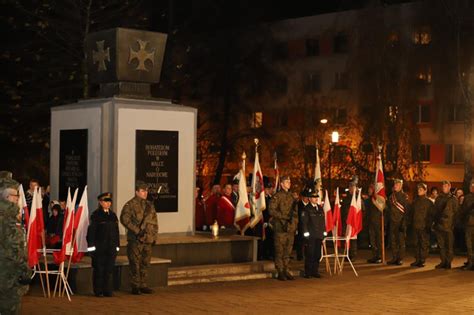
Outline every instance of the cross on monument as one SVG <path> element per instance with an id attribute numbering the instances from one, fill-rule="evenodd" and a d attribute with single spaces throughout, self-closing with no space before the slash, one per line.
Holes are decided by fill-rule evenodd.
<path id="1" fill-rule="evenodd" d="M 152 68 L 154 65 L 154 58 L 155 50 L 154 48 L 151 52 L 147 52 L 146 49 L 147 43 L 149 42 L 138 39 L 135 41 L 137 41 L 139 45 L 139 49 L 138 51 L 134 51 L 132 47 L 128 47 L 130 48 L 130 54 L 128 63 L 130 64 L 134 59 L 138 59 L 138 66 L 134 69 L 137 70 L 150 71 L 146 68 L 145 64 L 146 60 L 150 60 L 152 64 Z"/>
<path id="2" fill-rule="evenodd" d="M 98 67 L 97 71 L 99 72 L 107 70 L 105 61 L 111 62 L 110 61 L 110 49 L 108 46 L 106 50 L 104 50 L 104 42 L 106 41 L 97 41 L 96 43 L 98 51 L 92 51 L 93 55 L 93 62 L 94 64 L 98 63 Z"/>

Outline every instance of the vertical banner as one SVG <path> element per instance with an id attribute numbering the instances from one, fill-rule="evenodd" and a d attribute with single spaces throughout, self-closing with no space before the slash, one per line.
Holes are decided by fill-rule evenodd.
<path id="1" fill-rule="evenodd" d="M 179 131 L 136 130 L 136 151 L 135 180 L 141 180 L 148 184 L 150 188 L 149 199 L 154 202 L 155 208 L 157 212 L 178 212 L 178 155 Z"/>
<path id="2" fill-rule="evenodd" d="M 73 130 L 60 130 L 59 161 L 59 199 L 66 200 L 68 186 L 74 191 L 77 187 L 82 190 L 87 184 L 87 171 L 88 149 L 88 129 L 77 129 Z"/>

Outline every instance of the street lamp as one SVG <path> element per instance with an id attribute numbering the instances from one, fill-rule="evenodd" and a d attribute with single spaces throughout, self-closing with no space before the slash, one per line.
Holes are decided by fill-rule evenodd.
<path id="1" fill-rule="evenodd" d="M 331 134 L 331 141 L 329 145 L 329 165 L 328 184 L 328 188 L 329 192 L 331 195 L 332 197 L 331 183 L 331 179 L 332 161 L 332 157 L 333 147 L 336 146 L 339 140 L 339 134 L 337 131 L 333 131 Z"/>
<path id="2" fill-rule="evenodd" d="M 321 125 L 322 124 L 326 124 L 328 121 L 328 120 L 324 118 L 320 120 Z"/>

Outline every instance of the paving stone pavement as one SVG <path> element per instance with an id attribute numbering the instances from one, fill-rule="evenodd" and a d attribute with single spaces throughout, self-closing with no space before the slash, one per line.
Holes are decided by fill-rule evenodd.
<path id="1" fill-rule="evenodd" d="M 344 268 L 344 273 L 340 276 L 330 276 L 324 273 L 322 279 L 310 279 L 298 278 L 294 281 L 283 282 L 272 279 L 217 283 L 157 288 L 154 295 L 133 296 L 127 292 L 117 292 L 114 298 L 97 298 L 93 296 L 73 296 L 72 302 L 68 302 L 66 298 L 57 298 L 47 299 L 34 292 L 24 297 L 22 304 L 22 314 L 215 314 L 321 314 L 350 313 L 379 314 L 383 313 L 400 314 L 474 314 L 474 272 L 457 269 L 466 260 L 460 256 L 455 258 L 452 270 L 435 270 L 434 266 L 440 261 L 436 256 L 431 256 L 426 267 L 417 269 L 408 266 L 413 260 L 408 258 L 403 266 L 369 265 L 362 259 L 354 264 L 360 276 L 356 277 L 347 264 Z M 361 255 L 367 256 L 368 252 Z"/>

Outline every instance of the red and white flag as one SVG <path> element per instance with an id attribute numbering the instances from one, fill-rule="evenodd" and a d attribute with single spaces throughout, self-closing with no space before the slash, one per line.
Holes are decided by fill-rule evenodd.
<path id="1" fill-rule="evenodd" d="M 378 209 L 383 212 L 385 208 L 386 204 L 386 199 L 387 199 L 385 190 L 384 179 L 383 167 L 381 158 L 381 154 L 379 153 L 377 157 L 376 171 L 375 180 L 375 186 L 374 193 L 372 197 L 372 201 L 377 208 Z"/>
<path id="2" fill-rule="evenodd" d="M 262 171 L 259 162 L 259 156 L 257 151 L 255 157 L 254 167 L 252 181 L 252 190 L 251 197 L 252 195 L 253 213 L 253 217 L 251 223 L 250 221 L 250 226 L 253 227 L 263 220 L 263 212 L 266 208 L 265 192 L 264 188 L 263 177 Z"/>
<path id="3" fill-rule="evenodd" d="M 275 182 L 275 186 L 274 190 L 276 193 L 279 189 L 279 169 L 277 161 L 277 154 L 275 151 L 274 156 L 274 168 Z"/>
<path id="4" fill-rule="evenodd" d="M 328 194 L 328 191 L 326 190 L 325 200 L 324 203 L 323 208 L 325 216 L 325 220 L 326 232 L 327 232 L 331 231 L 334 227 L 333 215 L 332 214 L 331 207 Z"/>
<path id="5" fill-rule="evenodd" d="M 359 188 L 358 191 L 358 193 L 356 201 L 356 236 L 361 230 L 362 232 L 363 222 L 362 201 L 361 194 L 362 196 L 361 188 Z"/>
<path id="6" fill-rule="evenodd" d="M 84 255 L 87 250 L 88 246 L 87 239 L 87 232 L 89 224 L 89 218 L 88 199 L 87 186 L 85 186 L 78 208 L 75 213 L 74 220 L 74 227 L 76 240 L 74 248 L 74 252 L 72 260 L 74 262 L 79 262 Z"/>
<path id="7" fill-rule="evenodd" d="M 355 236 L 357 233 L 357 210 L 356 193 L 356 189 L 352 195 L 351 203 L 349 208 L 348 215 L 346 221 L 346 238 L 350 238 Z"/>
<path id="8" fill-rule="evenodd" d="M 319 155 L 319 151 L 316 147 L 316 159 L 314 175 L 314 181 L 318 195 L 321 196 L 322 196 L 321 188 L 322 180 Z M 319 202 L 321 202 L 322 198 L 319 198 Z"/>
<path id="9" fill-rule="evenodd" d="M 70 187 L 68 189 L 67 203 L 66 205 L 65 218 L 63 230 L 63 234 L 62 247 L 60 253 L 54 253 L 54 258 L 56 265 L 64 262 L 67 256 L 71 255 L 72 251 L 72 246 L 73 238 L 75 206 L 78 190 L 77 188 L 71 201 Z"/>
<path id="10" fill-rule="evenodd" d="M 42 200 L 40 191 L 38 187 L 34 191 L 31 206 L 31 211 L 28 223 L 27 239 L 28 257 L 28 264 L 31 269 L 38 264 L 41 253 L 37 251 L 44 247 L 43 241 L 44 225 L 42 207 Z"/>
<path id="11" fill-rule="evenodd" d="M 245 231 L 249 226 L 250 219 L 251 213 L 246 184 L 246 178 L 243 169 L 240 170 L 239 191 L 239 198 L 236 207 L 234 225 L 238 228 L 242 235 L 243 235 Z"/>
<path id="12" fill-rule="evenodd" d="M 23 187 L 20 183 L 19 190 L 19 196 L 18 205 L 19 207 L 22 220 L 23 223 L 26 230 L 28 229 L 29 221 L 29 211 Z"/>
<path id="13" fill-rule="evenodd" d="M 339 188 L 337 188 L 336 191 L 336 195 L 334 208 L 333 219 L 334 224 L 333 231 L 333 236 L 341 236 L 342 234 L 342 227 L 341 216 L 340 205 Z"/>

